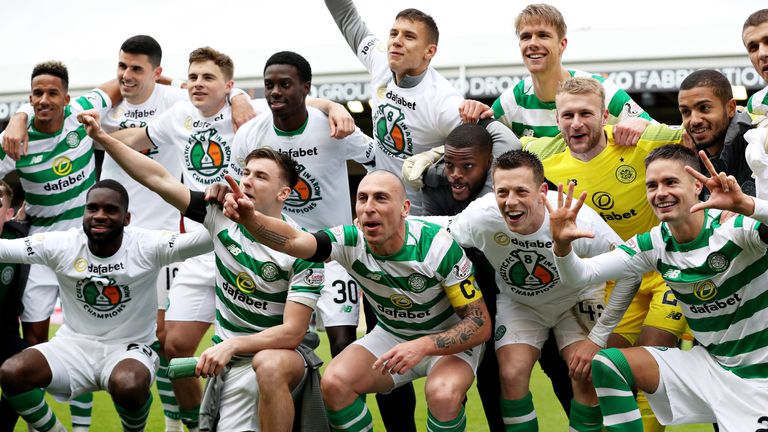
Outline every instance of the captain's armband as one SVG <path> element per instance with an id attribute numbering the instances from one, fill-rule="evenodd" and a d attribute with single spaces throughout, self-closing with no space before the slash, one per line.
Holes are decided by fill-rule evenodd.
<path id="1" fill-rule="evenodd" d="M 458 308 L 464 306 L 482 298 L 482 293 L 475 283 L 474 275 L 469 277 L 454 285 L 444 288 L 453 307 Z"/>

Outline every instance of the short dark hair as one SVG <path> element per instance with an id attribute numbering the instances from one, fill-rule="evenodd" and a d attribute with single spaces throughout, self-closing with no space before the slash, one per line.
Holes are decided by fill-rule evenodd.
<path id="1" fill-rule="evenodd" d="M 124 186 L 120 183 L 112 179 L 104 179 L 95 183 L 87 192 L 86 199 L 94 189 L 99 189 L 103 188 L 112 190 L 118 193 L 120 197 L 120 204 L 125 212 L 127 212 L 129 207 L 129 196 L 127 191 Z"/>
<path id="2" fill-rule="evenodd" d="M 445 145 L 457 148 L 476 148 L 480 151 L 485 152 L 491 152 L 492 148 L 492 139 L 490 133 L 483 127 L 475 123 L 466 123 L 458 126 L 452 130 L 446 138 Z"/>
<path id="3" fill-rule="evenodd" d="M 161 65 L 162 53 L 162 49 L 158 42 L 150 36 L 146 35 L 136 35 L 125 40 L 119 49 L 125 53 L 134 54 L 142 54 L 147 56 L 151 65 L 156 68 Z"/>
<path id="4" fill-rule="evenodd" d="M 684 165 L 690 166 L 694 168 L 698 167 L 698 156 L 694 151 L 682 145 L 672 144 L 667 144 L 652 150 L 645 158 L 644 163 L 646 168 L 653 162 L 660 159 L 667 160 L 672 160 L 680 162 Z"/>
<path id="5" fill-rule="evenodd" d="M 49 75 L 57 77 L 61 80 L 65 91 L 67 91 L 69 82 L 67 67 L 60 61 L 52 60 L 40 63 L 35 66 L 32 71 L 31 80 L 40 75 Z"/>
<path id="6" fill-rule="evenodd" d="M 297 70 L 301 79 L 305 82 L 311 82 L 312 78 L 312 72 L 310 64 L 304 57 L 297 53 L 290 51 L 282 51 L 274 54 L 267 60 L 264 69 L 264 73 L 266 73 L 266 69 L 270 66 L 275 64 L 282 65 L 289 65 L 295 67 Z"/>
<path id="7" fill-rule="evenodd" d="M 234 64 L 232 60 L 229 56 L 210 47 L 205 47 L 197 48 L 190 53 L 189 58 L 189 64 L 201 62 L 211 61 L 220 68 L 224 78 L 227 81 L 232 80 L 234 75 Z"/>
<path id="8" fill-rule="evenodd" d="M 545 182 L 544 169 L 542 163 L 536 155 L 530 152 L 523 150 L 512 150 L 504 153 L 496 158 L 492 167 L 492 175 L 499 169 L 508 170 L 516 169 L 522 167 L 528 167 L 533 171 L 534 180 L 537 184 L 541 184 Z"/>
<path id="9" fill-rule="evenodd" d="M 761 9 L 751 14 L 744 23 L 742 30 L 742 34 L 748 27 L 755 27 L 760 25 L 768 21 L 768 9 Z"/>
<path id="10" fill-rule="evenodd" d="M 279 152 L 265 147 L 252 150 L 245 158 L 244 164 L 247 165 L 250 160 L 255 159 L 266 159 L 274 161 L 281 170 L 283 179 L 288 187 L 292 188 L 298 183 L 299 177 L 299 173 L 296 161 L 289 156 L 288 154 Z"/>
<path id="11" fill-rule="evenodd" d="M 709 69 L 703 69 L 695 71 L 686 77 L 682 82 L 680 86 L 680 90 L 689 90 L 694 88 L 703 87 L 711 88 L 714 94 L 725 104 L 733 98 L 733 96 L 731 84 L 723 74 L 715 70 Z"/>
<path id="12" fill-rule="evenodd" d="M 429 42 L 437 45 L 439 40 L 439 31 L 436 23 L 433 17 L 415 8 L 408 8 L 399 12 L 396 16 L 396 20 L 401 18 L 409 20 L 413 22 L 420 22 L 427 26 Z"/>

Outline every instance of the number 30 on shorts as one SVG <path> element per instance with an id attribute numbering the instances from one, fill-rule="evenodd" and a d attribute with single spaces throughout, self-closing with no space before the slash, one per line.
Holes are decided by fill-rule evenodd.
<path id="1" fill-rule="evenodd" d="M 334 302 L 338 304 L 350 303 L 357 304 L 358 302 L 358 288 L 356 282 L 352 280 L 347 281 L 341 280 L 337 280 L 332 283 L 333 288 L 338 288 L 337 293 L 338 295 L 333 298 Z"/>

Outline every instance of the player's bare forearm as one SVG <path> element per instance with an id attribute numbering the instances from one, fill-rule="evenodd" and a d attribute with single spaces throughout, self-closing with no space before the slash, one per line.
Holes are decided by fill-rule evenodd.
<path id="1" fill-rule="evenodd" d="M 101 134 L 93 139 L 100 143 L 108 154 L 120 165 L 122 169 L 134 179 L 163 198 L 169 203 L 181 211 L 185 212 L 189 204 L 189 189 L 169 173 L 162 165 L 150 158 L 132 149 L 111 135 Z"/>
<path id="2" fill-rule="evenodd" d="M 455 309 L 456 313 L 461 317 L 461 321 L 451 328 L 443 332 L 428 336 L 433 342 L 434 351 L 430 355 L 453 354 L 466 350 L 481 344 L 488 340 L 491 334 L 491 320 L 486 306 L 483 300 L 481 299 Z"/>
<path id="3" fill-rule="evenodd" d="M 231 195 L 227 196 L 224 207 L 227 216 L 243 225 L 257 240 L 272 249 L 303 259 L 313 256 L 317 247 L 315 238 L 311 234 L 295 229 L 280 219 L 270 217 L 254 210 L 248 198 L 241 198 L 237 200 L 240 208 L 232 209 Z M 238 213 L 236 218 L 231 217 L 233 212 Z"/>
<path id="4" fill-rule="evenodd" d="M 252 354 L 267 349 L 285 349 L 292 350 L 297 348 L 302 341 L 309 324 L 313 310 L 308 306 L 288 300 L 284 312 L 284 323 L 250 335 L 237 337 L 235 354 Z"/>

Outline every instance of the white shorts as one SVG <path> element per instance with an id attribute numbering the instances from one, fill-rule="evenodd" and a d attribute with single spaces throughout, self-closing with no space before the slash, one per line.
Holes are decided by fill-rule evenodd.
<path id="1" fill-rule="evenodd" d="M 22 297 L 22 302 L 24 307 L 20 317 L 22 322 L 35 322 L 44 321 L 50 318 L 53 314 L 58 294 L 58 282 L 55 274 L 53 270 L 46 266 L 38 264 L 31 264 L 28 279 Z"/>
<path id="2" fill-rule="evenodd" d="M 165 319 L 167 321 L 194 321 L 212 323 L 215 317 L 215 260 L 212 252 L 207 254 L 191 257 L 180 264 L 169 294 Z"/>
<path id="3" fill-rule="evenodd" d="M 109 345 L 104 343 L 87 339 L 87 336 L 61 336 L 57 335 L 48 342 L 36 345 L 27 349 L 35 349 L 41 352 L 46 359 L 52 372 L 52 382 L 44 389 L 60 401 L 65 401 L 84 393 L 108 389 L 108 382 L 113 369 L 119 362 L 125 359 L 135 359 L 142 363 L 150 373 L 152 382 L 155 378 L 155 373 L 159 365 L 159 358 L 153 349 L 149 345 L 140 343 L 129 343 Z"/>
<path id="4" fill-rule="evenodd" d="M 550 328 L 554 332 L 559 351 L 571 344 L 585 339 L 596 322 L 603 307 L 602 293 L 594 293 L 593 297 L 584 299 L 575 304 L 571 303 L 549 304 L 533 307 L 514 301 L 509 295 L 501 294 L 497 296 L 496 328 L 494 334 L 496 351 L 507 344 L 528 344 L 540 350 L 549 336 Z"/>
<path id="5" fill-rule="evenodd" d="M 353 326 L 357 327 L 360 313 L 360 289 L 357 283 L 337 261 L 325 262 L 325 281 L 316 308 L 321 323 L 324 327 L 345 326 Z"/>
<path id="6" fill-rule="evenodd" d="M 768 379 L 744 379 L 724 369 L 714 359 L 702 346 L 695 346 L 689 351 L 682 351 L 676 348 L 666 348 L 644 347 L 654 358 L 659 365 L 660 381 L 659 387 L 655 393 L 645 393 L 653 411 L 661 424 L 668 425 L 694 423 L 717 423 L 723 432 L 768 430 Z"/>
<path id="7" fill-rule="evenodd" d="M 217 432 L 260 431 L 258 410 L 259 396 L 259 389 L 256 374 L 252 367 L 252 357 L 234 359 L 224 378 L 224 385 L 221 391 L 219 410 L 219 420 L 217 426 Z M 304 376 L 297 386 L 297 389 L 301 387 L 307 375 L 306 362 Z"/>
<path id="8" fill-rule="evenodd" d="M 162 267 L 158 275 L 156 284 L 158 304 L 158 310 L 162 310 L 164 311 L 168 309 L 169 295 L 170 289 L 177 273 L 180 265 L 179 263 L 174 263 L 170 265 Z"/>
<path id="9" fill-rule="evenodd" d="M 377 325 L 372 331 L 354 342 L 372 353 L 375 357 L 379 357 L 400 343 L 407 342 L 406 340 L 399 338 L 389 333 Z M 427 376 L 436 363 L 445 356 L 426 356 L 417 365 L 404 374 L 395 374 L 391 375 L 394 383 L 394 388 L 398 387 L 421 377 Z M 484 343 L 469 350 L 451 355 L 465 361 L 470 367 L 475 374 L 482 358 Z"/>

